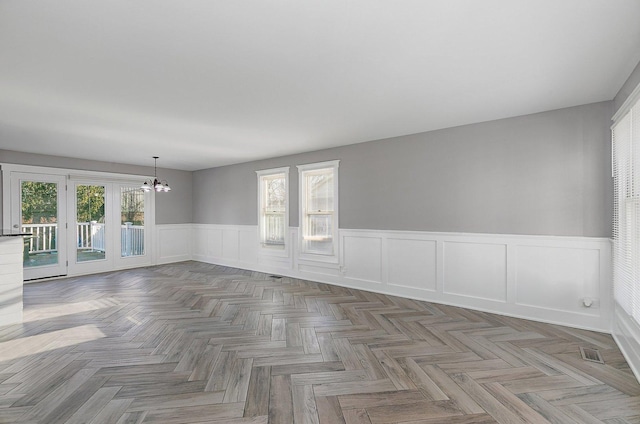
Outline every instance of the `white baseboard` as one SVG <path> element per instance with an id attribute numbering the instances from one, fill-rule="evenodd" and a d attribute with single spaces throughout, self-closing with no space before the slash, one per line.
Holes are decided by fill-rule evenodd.
<path id="1" fill-rule="evenodd" d="M 258 253 L 257 226 L 242 226 L 193 224 L 192 229 L 191 259 L 204 262 L 253 270 L 421 300 L 457 306 L 510 316 L 604 332 L 611 332 L 612 303 L 611 292 L 611 242 L 605 238 L 504 235 L 340 229 L 340 256 L 339 265 L 298 259 L 296 246 L 297 228 L 290 228 L 290 248 L 288 257 L 271 257 Z M 593 300 L 592 307 L 586 307 L 583 302 L 585 298 Z"/>
<path id="2" fill-rule="evenodd" d="M 640 382 L 640 325 L 621 308 L 616 302 L 615 306 L 613 324 L 613 329 L 612 333 L 614 338 L 636 378 Z"/>

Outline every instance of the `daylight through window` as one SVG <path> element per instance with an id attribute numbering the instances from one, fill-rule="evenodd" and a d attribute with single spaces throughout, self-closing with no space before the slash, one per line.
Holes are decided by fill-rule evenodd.
<path id="1" fill-rule="evenodd" d="M 338 226 L 337 213 L 338 161 L 324 163 L 299 166 L 301 193 L 301 210 L 302 252 L 310 254 L 329 255 L 336 255 L 337 245 L 337 230 Z"/>
<path id="2" fill-rule="evenodd" d="M 286 248 L 286 236 L 288 225 L 288 213 L 287 209 L 288 201 L 288 168 L 274 170 L 258 171 L 259 195 L 259 222 L 260 242 L 263 248 L 282 250 Z"/>

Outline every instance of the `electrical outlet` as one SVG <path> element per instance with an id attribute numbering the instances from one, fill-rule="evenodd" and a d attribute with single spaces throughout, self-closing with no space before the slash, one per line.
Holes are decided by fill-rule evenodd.
<path id="1" fill-rule="evenodd" d="M 580 299 L 580 306 L 586 308 L 594 309 L 598 309 L 599 307 L 599 299 L 595 298 L 587 297 Z"/>

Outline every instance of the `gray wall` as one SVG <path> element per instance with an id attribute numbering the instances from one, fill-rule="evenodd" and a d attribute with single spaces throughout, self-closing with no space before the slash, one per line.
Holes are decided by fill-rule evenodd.
<path id="1" fill-rule="evenodd" d="M 193 218 L 192 211 L 192 172 L 158 168 L 158 175 L 169 182 L 172 188 L 172 192 L 156 195 L 156 224 L 162 224 L 191 223 Z M 70 169 L 98 171 L 127 174 L 152 175 L 154 171 L 153 167 L 146 167 L 63 157 L 27 153 L 4 150 L 0 150 L 0 163 L 7 163 Z M 0 223 L 2 218 L 2 196 L 0 183 Z"/>
<path id="2" fill-rule="evenodd" d="M 593 104 L 500 120 L 254 162 L 196 171 L 193 176 L 194 200 L 193 218 L 195 223 L 257 225 L 257 170 L 290 165 L 290 226 L 298 226 L 298 190 L 296 165 L 340 158 L 340 227 L 352 229 L 414 230 L 456 232 L 611 237 L 612 189 L 610 159 L 610 118 L 612 114 L 612 101 Z"/>

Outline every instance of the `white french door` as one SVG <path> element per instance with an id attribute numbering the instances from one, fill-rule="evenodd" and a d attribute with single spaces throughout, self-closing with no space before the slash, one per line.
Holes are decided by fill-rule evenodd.
<path id="1" fill-rule="evenodd" d="M 33 237 L 26 237 L 23 258 L 25 281 L 59 276 L 85 274 L 152 265 L 152 234 L 154 227 L 154 193 L 140 190 L 140 181 L 147 177 L 130 176 L 84 171 L 69 175 L 69 170 L 6 164 L 1 164 L 2 174 L 2 226 L 17 231 L 32 233 Z"/>
<path id="2" fill-rule="evenodd" d="M 67 259 L 66 242 L 67 232 L 66 195 L 66 180 L 64 176 L 32 173 L 12 172 L 10 182 L 10 202 L 11 206 L 10 221 L 12 230 L 33 234 L 24 238 L 25 242 L 23 256 L 24 279 L 28 280 L 67 275 Z"/>
<path id="3" fill-rule="evenodd" d="M 79 179 L 72 182 L 69 193 L 70 222 L 73 222 L 74 234 L 67 246 L 70 253 L 70 274 L 84 274 L 147 265 L 151 265 L 150 238 L 148 220 L 150 213 L 150 193 L 141 192 L 138 184 Z"/>

